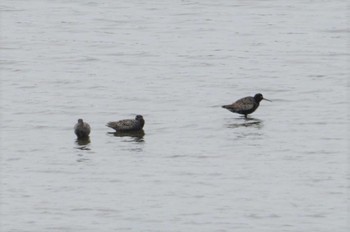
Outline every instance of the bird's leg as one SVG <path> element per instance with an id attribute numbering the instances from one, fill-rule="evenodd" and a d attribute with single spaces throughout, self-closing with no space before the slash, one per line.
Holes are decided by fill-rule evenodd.
<path id="1" fill-rule="evenodd" d="M 247 114 L 243 115 L 245 116 L 245 119 L 247 119 Z"/>

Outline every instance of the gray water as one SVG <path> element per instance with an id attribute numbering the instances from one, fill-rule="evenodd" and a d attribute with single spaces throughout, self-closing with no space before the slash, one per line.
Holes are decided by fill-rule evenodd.
<path id="1" fill-rule="evenodd" d="M 0 5 L 1 11 L 1 197 L 0 230 L 5 232 L 30 231 L 130 231 L 165 232 L 194 231 L 199 232 L 230 231 L 331 231 L 348 232 L 349 160 L 349 94 L 349 4 L 342 0 L 328 1 L 259 1 L 208 1 L 95 1 L 3 0 Z M 242 97 L 254 95 L 259 92 L 273 102 L 262 101 L 258 109 L 247 120 L 220 107 L 229 104 Z M 105 125 L 108 121 L 135 117 L 141 113 L 146 121 L 143 135 L 115 136 Z M 77 141 L 72 129 L 78 118 L 82 118 L 92 126 L 90 141 Z"/>

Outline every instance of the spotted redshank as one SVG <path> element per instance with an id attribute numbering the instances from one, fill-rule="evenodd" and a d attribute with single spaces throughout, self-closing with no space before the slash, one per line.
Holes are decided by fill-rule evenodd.
<path id="1" fill-rule="evenodd" d="M 224 108 L 230 111 L 235 113 L 242 114 L 247 118 L 247 115 L 253 113 L 259 106 L 259 102 L 260 104 L 261 100 L 271 101 L 263 97 L 264 96 L 260 93 L 258 93 L 253 97 L 250 96 L 242 98 L 231 104 L 222 106 Z"/>
<path id="2" fill-rule="evenodd" d="M 90 133 L 91 129 L 89 124 L 83 121 L 83 119 L 78 119 L 78 121 L 74 127 L 74 131 L 78 139 L 87 138 L 88 138 Z"/>
<path id="3" fill-rule="evenodd" d="M 116 132 L 123 132 L 138 131 L 142 130 L 143 126 L 144 126 L 145 122 L 142 115 L 138 115 L 134 118 L 136 119 L 124 119 L 124 120 L 108 122 L 106 126 L 112 128 L 116 130 Z"/>

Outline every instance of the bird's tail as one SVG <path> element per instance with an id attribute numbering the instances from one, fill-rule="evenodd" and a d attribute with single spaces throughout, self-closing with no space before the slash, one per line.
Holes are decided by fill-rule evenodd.
<path id="1" fill-rule="evenodd" d="M 114 122 L 109 122 L 105 125 L 108 127 L 113 128 L 114 124 Z"/>

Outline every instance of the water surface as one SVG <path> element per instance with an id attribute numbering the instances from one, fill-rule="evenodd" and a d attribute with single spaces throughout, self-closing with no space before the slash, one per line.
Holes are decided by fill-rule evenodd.
<path id="1" fill-rule="evenodd" d="M 349 23 L 346 10 L 349 5 L 343 1 L 186 1 L 104 1 L 44 1 L 4 0 L 1 4 L 1 206 L 0 231 L 163 231 L 270 231 L 348 231 L 348 191 L 349 89 Z M 258 110 L 247 119 L 219 107 L 258 92 L 274 102 L 262 102 Z M 108 121 L 134 117 L 141 113 L 146 121 L 144 133 L 133 135 L 115 135 L 105 125 Z M 90 140 L 77 141 L 72 129 L 78 118 L 82 118 L 92 126 Z"/>

